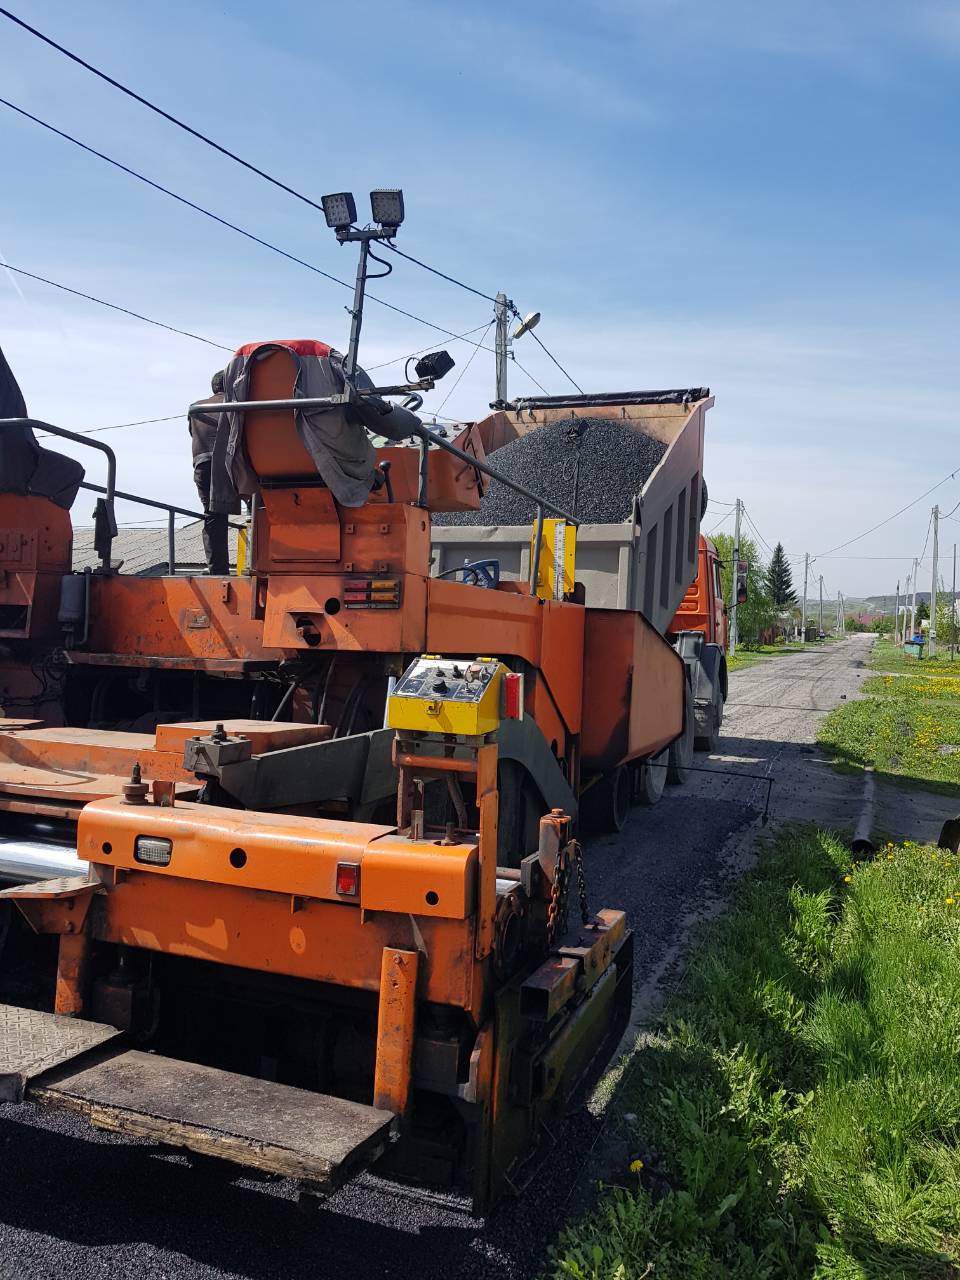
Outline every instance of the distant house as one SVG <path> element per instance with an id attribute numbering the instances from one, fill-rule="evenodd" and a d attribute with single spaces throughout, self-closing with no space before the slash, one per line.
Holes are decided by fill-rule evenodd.
<path id="1" fill-rule="evenodd" d="M 168 527 L 164 526 L 121 526 L 113 543 L 112 563 L 124 573 L 141 576 L 162 576 L 169 573 L 168 558 Z M 202 521 L 195 520 L 178 527 L 175 534 L 176 572 L 186 575 L 203 573 L 206 568 L 202 540 Z M 101 561 L 94 548 L 94 531 L 92 527 L 74 528 L 73 567 L 75 571 L 97 567 Z M 238 531 L 232 527 L 229 532 L 231 570 L 236 564 Z"/>

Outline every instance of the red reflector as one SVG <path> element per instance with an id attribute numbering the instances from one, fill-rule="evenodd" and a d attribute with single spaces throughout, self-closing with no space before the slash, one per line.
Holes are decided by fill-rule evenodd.
<path id="1" fill-rule="evenodd" d="M 338 863 L 336 869 L 336 890 L 338 894 L 349 896 L 356 896 L 358 892 L 360 866 L 356 863 Z"/>
<path id="2" fill-rule="evenodd" d="M 505 719 L 521 720 L 523 716 L 523 695 L 524 677 L 522 673 L 506 673 L 503 677 L 503 715 Z"/>

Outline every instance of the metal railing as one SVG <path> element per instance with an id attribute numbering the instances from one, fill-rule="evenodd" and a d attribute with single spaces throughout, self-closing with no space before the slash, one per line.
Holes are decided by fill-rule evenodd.
<path id="1" fill-rule="evenodd" d="M 167 512 L 167 560 L 169 575 L 176 573 L 176 529 L 175 520 L 178 515 L 202 520 L 205 514 L 173 504 L 114 489 L 113 497 L 165 512 Z M 79 487 L 93 492 L 103 494 L 107 492 L 104 487 L 85 481 Z M 243 524 L 229 521 L 228 527 L 243 531 L 247 527 Z"/>
<path id="2" fill-rule="evenodd" d="M 428 452 L 430 444 L 439 447 L 486 476 L 499 482 L 533 502 L 536 507 L 536 522 L 529 578 L 530 593 L 535 595 L 543 538 L 545 512 L 549 511 L 576 528 L 579 524 L 577 518 L 563 508 L 508 477 L 419 423 L 410 433 L 420 440 L 420 456 L 417 504 L 423 507 L 428 506 Z M 228 413 L 285 410 L 301 411 L 341 408 L 350 401 L 350 396 L 330 396 L 272 400 L 227 402 L 216 404 L 201 402 L 190 406 L 189 412 L 219 415 Z M 355 393 L 363 397 L 408 391 L 413 388 L 370 388 Z"/>
<path id="3" fill-rule="evenodd" d="M 112 545 L 117 533 L 115 513 L 115 500 L 120 499 L 167 513 L 167 555 L 168 571 L 172 576 L 176 571 L 176 531 L 175 520 L 177 515 L 203 520 L 204 513 L 116 489 L 116 477 L 117 465 L 115 453 L 107 444 L 33 418 L 0 419 L 0 429 L 18 426 L 51 434 L 97 450 L 107 456 L 107 485 L 103 486 L 83 480 L 78 487 L 104 496 L 103 513 L 107 523 L 105 534 L 105 549 L 99 551 L 103 572 L 111 572 Z M 244 531 L 246 525 L 230 521 L 229 527 Z"/>

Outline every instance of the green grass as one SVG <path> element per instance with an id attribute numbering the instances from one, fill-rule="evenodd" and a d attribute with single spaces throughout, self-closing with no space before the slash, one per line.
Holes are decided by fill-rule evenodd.
<path id="1" fill-rule="evenodd" d="M 897 646 L 889 639 L 879 638 L 873 647 L 869 664 L 873 669 L 886 672 L 909 674 L 944 675 L 955 673 L 960 677 L 960 653 L 952 663 L 947 650 L 941 650 L 933 659 L 926 657 L 920 659 Z"/>
<path id="2" fill-rule="evenodd" d="M 837 707 L 821 725 L 817 739 L 837 765 L 862 767 L 870 764 L 879 773 L 942 789 L 960 785 L 960 664 L 938 663 L 908 659 L 907 674 L 883 674 L 864 682 L 862 699 Z M 895 671 L 899 656 L 888 642 L 876 645 L 871 665 L 885 672 Z"/>
<path id="3" fill-rule="evenodd" d="M 960 904 L 960 872 L 954 857 L 909 844 L 852 869 L 849 853 L 837 838 L 808 829 L 783 834 L 739 889 L 730 913 L 702 942 L 658 1032 L 644 1041 L 626 1070 L 613 1125 L 630 1144 L 620 1185 L 603 1188 L 597 1209 L 562 1233 L 547 1270 L 553 1280 L 682 1280 L 814 1277 L 823 1280 L 960 1276 Z M 633 1153 L 644 1166 L 630 1171 Z"/>
<path id="4" fill-rule="evenodd" d="M 736 656 L 727 658 L 728 671 L 736 671 L 753 665 L 757 662 L 767 658 L 789 654 L 803 652 L 804 646 L 797 644 L 765 644 L 761 645 L 738 645 Z"/>

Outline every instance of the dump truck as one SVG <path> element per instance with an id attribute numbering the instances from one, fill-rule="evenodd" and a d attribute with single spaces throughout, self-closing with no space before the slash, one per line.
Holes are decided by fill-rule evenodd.
<path id="1" fill-rule="evenodd" d="M 522 486 L 487 460 L 483 431 L 467 426 L 451 441 L 414 419 L 415 448 L 383 444 L 362 506 L 335 499 L 314 446 L 363 397 L 405 396 L 412 408 L 451 362 L 433 359 L 413 383 L 373 389 L 356 377 L 357 317 L 335 391 L 307 397 L 304 371 L 323 345 L 300 339 L 242 346 L 245 394 L 211 410 L 226 415 L 252 480 L 251 549 L 243 574 L 138 578 L 114 564 L 116 460 L 109 446 L 30 417 L 0 420 L 0 564 L 0 863 L 22 864 L 0 905 L 16 911 L 0 965 L 31 998 L 0 1005 L 0 1100 L 71 1110 L 99 1126 L 298 1179 L 308 1197 L 326 1194 L 369 1166 L 387 1177 L 462 1193 L 478 1215 L 523 1187 L 527 1170 L 590 1066 L 616 1043 L 631 1006 L 632 935 L 623 910 L 589 904 L 589 869 L 578 834 L 582 803 L 616 825 L 636 786 L 655 788 L 669 758 L 680 781 L 695 727 L 694 628 L 668 636 L 663 618 L 675 613 L 697 569 L 704 414 L 713 400 L 705 391 L 629 396 L 629 419 L 662 419 L 674 438 L 629 545 L 625 599 L 585 595 L 611 577 L 602 538 L 595 571 L 587 536 L 579 569 L 575 517 L 555 500 Z M 478 510 L 485 482 L 521 488 L 537 510 L 516 576 L 476 564 L 444 576 L 431 523 L 437 513 Z M 96 489 L 97 571 L 71 571 L 71 509 L 81 484 Z M 108 466 L 102 487 L 35 436 L 38 430 L 98 449 Z M 561 407 L 522 405 L 506 415 L 519 423 Z M 21 876 L 32 851 L 46 860 L 41 878 Z"/>
<path id="2" fill-rule="evenodd" d="M 579 523 L 575 530 L 575 580 L 570 584 L 586 608 L 585 642 L 594 668 L 602 671 L 603 655 L 622 649 L 632 674 L 629 689 L 598 682 L 588 691 L 594 714 L 586 720 L 580 743 L 584 816 L 593 827 L 619 831 L 633 802 L 656 804 L 667 781 L 679 783 L 691 765 L 693 749 L 715 749 L 728 690 L 726 663 L 727 623 L 716 546 L 699 532 L 707 494 L 702 474 L 705 416 L 714 401 L 705 388 L 531 398 L 471 425 L 468 434 L 472 449 L 495 462 L 506 445 L 547 425 L 569 423 L 572 430 L 613 421 L 666 447 L 633 499 L 622 522 Z M 433 523 L 434 576 L 476 580 L 478 564 L 505 581 L 529 582 L 537 541 L 525 525 L 485 525 Z M 683 661 L 685 684 L 668 685 L 658 706 L 646 657 L 653 647 L 651 631 L 666 639 Z M 613 719 L 620 725 L 618 734 L 608 734 Z M 564 474 L 567 489 L 573 488 L 572 474 Z"/>

